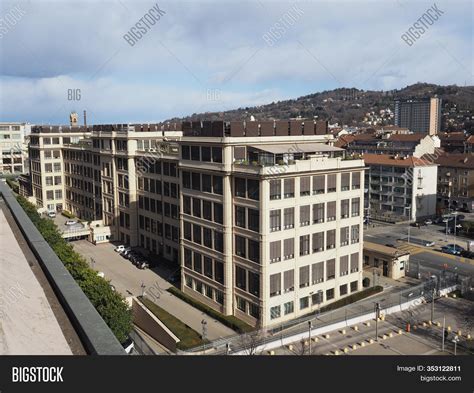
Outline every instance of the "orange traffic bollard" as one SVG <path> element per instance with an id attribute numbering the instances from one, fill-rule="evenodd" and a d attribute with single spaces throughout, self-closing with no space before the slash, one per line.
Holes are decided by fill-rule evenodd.
<path id="1" fill-rule="evenodd" d="M 410 332 L 410 326 L 409 322 L 406 326 L 406 331 L 409 332 Z"/>

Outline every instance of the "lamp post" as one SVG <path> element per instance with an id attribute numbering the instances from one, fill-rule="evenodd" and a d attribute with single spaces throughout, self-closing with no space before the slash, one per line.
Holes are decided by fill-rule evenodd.
<path id="1" fill-rule="evenodd" d="M 309 342 L 309 355 L 311 356 L 312 353 L 311 348 L 311 335 L 312 325 L 311 321 L 308 321 L 308 326 Z"/>
<path id="2" fill-rule="evenodd" d="M 380 304 L 381 303 L 377 302 L 375 304 L 375 316 L 376 334 L 376 341 L 378 341 L 378 322 L 380 311 Z"/>
<path id="3" fill-rule="evenodd" d="M 411 219 L 411 207 L 407 207 L 408 213 L 408 236 L 407 240 L 409 244 L 410 242 L 410 233 L 411 225 L 410 227 Z"/>
<path id="4" fill-rule="evenodd" d="M 204 318 L 201 322 L 202 328 L 202 332 L 203 348 L 202 348 L 204 352 L 206 338 L 207 334 L 207 322 Z"/>
<path id="5" fill-rule="evenodd" d="M 146 286 L 142 280 L 141 287 L 142 290 L 141 295 L 143 299 L 145 292 L 145 290 Z"/>
<path id="6" fill-rule="evenodd" d="M 454 344 L 454 354 L 456 357 L 457 351 L 457 344 L 459 341 L 459 337 L 456 335 L 452 341 Z"/>

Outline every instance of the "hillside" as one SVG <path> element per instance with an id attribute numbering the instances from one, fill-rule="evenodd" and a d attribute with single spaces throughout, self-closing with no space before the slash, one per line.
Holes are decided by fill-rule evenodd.
<path id="1" fill-rule="evenodd" d="M 378 116 L 381 110 L 389 109 L 393 111 L 395 99 L 402 99 L 415 98 L 438 95 L 443 101 L 443 128 L 450 131 L 463 129 L 474 134 L 474 86 L 463 87 L 455 86 L 441 86 L 424 83 L 418 83 L 401 89 L 386 91 L 366 91 L 353 88 L 343 88 L 311 94 L 294 99 L 286 100 L 254 107 L 246 107 L 223 112 L 211 112 L 195 114 L 180 119 L 174 118 L 169 121 L 206 119 L 211 120 L 242 120 L 249 119 L 252 114 L 256 120 L 287 119 L 300 116 L 304 118 L 317 118 L 323 120 L 328 120 L 332 124 L 337 123 L 347 125 L 368 125 L 367 113 L 375 112 L 377 124 L 393 124 L 393 119 Z"/>

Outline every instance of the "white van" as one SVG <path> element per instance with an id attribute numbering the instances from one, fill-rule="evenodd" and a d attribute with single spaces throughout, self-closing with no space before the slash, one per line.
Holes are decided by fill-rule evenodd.
<path id="1" fill-rule="evenodd" d="M 56 217 L 56 213 L 53 211 L 49 211 L 47 214 L 49 218 L 54 218 Z"/>

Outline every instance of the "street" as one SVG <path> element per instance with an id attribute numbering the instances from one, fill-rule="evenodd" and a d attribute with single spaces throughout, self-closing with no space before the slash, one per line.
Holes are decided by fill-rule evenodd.
<path id="1" fill-rule="evenodd" d="M 126 297 L 131 296 L 140 296 L 144 290 L 148 298 L 186 324 L 200 334 L 202 333 L 202 320 L 207 320 L 207 338 L 211 340 L 236 334 L 236 332 L 166 291 L 172 284 L 165 279 L 171 277 L 174 272 L 168 268 L 158 268 L 142 270 L 137 268 L 129 261 L 114 251 L 114 245 L 109 243 L 94 245 L 86 240 L 79 240 L 71 243 L 76 251 L 85 257 L 93 269 L 105 273 L 105 278 L 111 282 L 115 289 Z"/>

